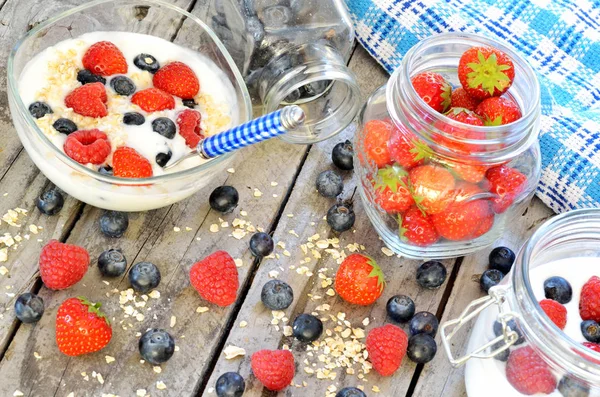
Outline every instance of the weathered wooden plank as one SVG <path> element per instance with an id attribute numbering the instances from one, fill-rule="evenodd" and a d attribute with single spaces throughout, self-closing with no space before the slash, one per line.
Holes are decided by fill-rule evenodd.
<path id="1" fill-rule="evenodd" d="M 305 147 L 286 144 L 280 141 L 271 141 L 240 153 L 236 161 L 236 173 L 216 175 L 211 185 L 189 199 L 165 209 L 132 215 L 127 233 L 122 239 L 109 239 L 101 236 L 96 227 L 101 211 L 88 206 L 67 242 L 85 246 L 91 253 L 92 265 L 82 282 L 65 291 L 50 291 L 44 288 L 40 292 L 47 305 L 47 313 L 35 327 L 21 327 L 0 364 L 0 377 L 7 380 L 0 385 L 0 395 L 12 394 L 17 389 L 28 395 L 39 395 L 52 390 L 61 395 L 73 392 L 77 395 L 95 396 L 104 393 L 131 395 L 138 389 L 144 389 L 153 394 L 180 396 L 193 395 L 231 314 L 233 307 L 221 309 L 202 301 L 190 285 L 187 274 L 192 264 L 213 251 L 224 248 L 236 258 L 242 258 L 244 265 L 239 268 L 240 283 L 244 284 L 252 268 L 252 258 L 247 249 L 249 235 L 240 240 L 227 236 L 234 230 L 231 226 L 216 234 L 209 231 L 212 224 L 220 224 L 219 215 L 209 210 L 208 195 L 218 185 L 227 183 L 237 187 L 242 198 L 236 213 L 221 217 L 231 224 L 236 217 L 247 219 L 257 226 L 269 227 L 293 179 L 296 168 L 305 152 Z M 58 352 L 54 339 L 54 318 L 57 308 L 66 298 L 81 295 L 102 303 L 113 321 L 114 336 L 109 346 L 99 353 L 77 358 L 69 358 Z M 124 278 L 103 283 L 94 262 L 100 253 L 110 247 L 121 247 L 131 264 L 144 260 L 155 263 L 162 271 L 162 282 L 158 289 L 162 295 L 159 300 L 150 299 L 146 308 L 137 309 L 145 315 L 143 321 L 125 317 L 119 305 L 119 293 L 110 292 L 115 288 L 120 291 L 128 289 L 128 281 Z M 154 372 L 151 365 L 139 363 L 140 358 L 137 348 L 137 332 L 142 332 L 151 327 L 168 328 L 174 336 L 180 349 L 172 359 L 162 367 L 162 374 Z M 84 381 L 81 371 L 102 373 L 105 384 L 101 384 L 95 379 Z M 211 311 L 203 314 L 195 313 L 197 306 L 209 306 Z M 168 387 L 160 393 L 154 384 L 161 379 Z M 110 364 L 105 363 L 104 355 L 114 356 L 117 360 Z M 254 197 L 254 188 L 264 192 L 262 197 Z M 170 326 L 172 315 L 178 320 L 174 327 Z M 43 358 L 37 361 L 32 352 L 38 352 Z M 286 159 L 288 166 L 281 168 L 281 159 Z M 240 210 L 248 211 L 247 218 L 240 215 Z M 271 181 L 279 181 L 277 186 L 271 187 Z M 173 231 L 175 226 L 181 228 L 180 232 Z"/>
<path id="2" fill-rule="evenodd" d="M 479 275 L 488 267 L 488 257 L 489 249 L 485 251 L 465 257 L 461 265 L 451 294 L 445 308 L 441 322 L 457 317 L 471 301 L 484 295 L 479 286 Z M 436 359 L 430 364 L 425 366 L 419 378 L 414 394 L 416 396 L 430 396 L 461 397 L 466 396 L 464 381 L 464 368 L 454 370 L 450 365 L 440 345 Z M 502 239 L 497 242 L 495 246 L 506 246 L 516 251 L 521 247 L 526 240 L 542 222 L 552 216 L 552 211 L 537 198 L 532 201 L 525 213 L 516 221 L 510 231 L 505 233 Z M 457 355 L 465 352 L 473 322 L 463 329 L 453 344 L 453 349 Z"/>
<path id="3" fill-rule="evenodd" d="M 280 394 L 288 396 L 327 395 L 327 388 L 333 386 L 339 390 L 344 386 L 361 385 L 369 392 L 373 386 L 378 386 L 381 395 L 388 396 L 404 395 L 408 389 L 416 366 L 406 359 L 400 371 L 392 377 L 382 378 L 373 371 L 362 380 L 358 378 L 360 365 L 354 366 L 355 375 L 346 374 L 344 368 L 332 369 L 337 375 L 335 380 L 317 380 L 316 371 L 324 366 L 317 357 L 322 354 L 331 357 L 322 347 L 311 351 L 291 337 L 283 335 L 285 325 L 289 325 L 298 314 L 316 312 L 319 317 L 337 316 L 340 312 L 352 327 L 369 330 L 386 322 L 385 304 L 391 296 L 402 293 L 413 297 L 419 311 L 430 311 L 435 313 L 444 293 L 444 288 L 434 291 L 420 289 L 415 280 L 415 270 L 420 262 L 387 256 L 381 250 L 383 245 L 369 222 L 359 199 L 355 198 L 355 208 L 357 219 L 354 230 L 341 234 L 338 250 L 350 254 L 348 244 L 363 244 L 367 251 L 383 267 L 388 283 L 384 293 L 377 303 L 369 307 L 359 307 L 347 304 L 338 297 L 326 295 L 331 285 L 322 286 L 321 281 L 333 278 L 339 261 L 332 255 L 319 248 L 322 258 L 317 260 L 310 250 L 306 254 L 301 248 L 316 232 L 320 235 L 311 242 L 335 237 L 323 217 L 334 201 L 319 196 L 315 191 L 314 185 L 317 174 L 326 169 L 333 169 L 330 159 L 331 148 L 339 141 L 352 135 L 351 128 L 339 137 L 313 146 L 298 179 L 274 236 L 275 241 L 284 244 L 290 256 L 286 256 L 280 246 L 276 251 L 279 258 L 263 260 L 238 316 L 225 344 L 242 347 L 246 350 L 246 357 L 229 360 L 221 355 L 203 393 L 206 396 L 214 396 L 214 385 L 219 376 L 228 371 L 239 371 L 246 380 L 246 396 L 260 396 L 266 391 L 251 373 L 250 364 L 250 354 L 262 349 L 275 349 L 287 345 L 294 353 L 297 369 L 293 384 L 301 387 L 290 387 Z M 288 322 L 279 321 L 279 330 L 272 324 L 273 314 L 260 301 L 261 287 L 272 277 L 284 280 L 293 287 L 295 294 L 293 305 L 284 312 Z M 358 48 L 350 63 L 358 76 L 365 96 L 386 81 L 387 76 L 368 56 L 362 48 Z M 351 174 L 345 174 L 345 197 L 351 195 L 354 184 Z M 336 335 L 341 333 L 333 331 L 339 324 L 330 318 L 323 324 Z M 448 272 L 452 270 L 453 261 L 447 261 Z M 307 374 L 305 367 L 315 370 L 315 374 Z M 366 326 L 361 323 L 368 316 L 370 325 Z M 242 321 L 249 323 L 243 328 L 239 327 Z M 323 305 L 329 305 L 329 310 L 316 310 L 323 309 Z M 341 327 L 344 331 L 348 327 L 342 322 Z M 348 342 L 352 338 L 341 338 Z M 362 343 L 365 338 L 358 338 Z"/>

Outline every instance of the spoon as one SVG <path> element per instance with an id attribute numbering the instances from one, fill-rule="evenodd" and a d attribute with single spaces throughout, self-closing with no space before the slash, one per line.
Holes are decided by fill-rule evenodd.
<path id="1" fill-rule="evenodd" d="M 230 129 L 206 138 L 200 141 L 194 151 L 164 167 L 165 170 L 169 169 L 190 158 L 198 156 L 205 160 L 211 159 L 232 151 L 279 136 L 302 125 L 305 119 L 304 111 L 298 105 L 290 105 Z"/>

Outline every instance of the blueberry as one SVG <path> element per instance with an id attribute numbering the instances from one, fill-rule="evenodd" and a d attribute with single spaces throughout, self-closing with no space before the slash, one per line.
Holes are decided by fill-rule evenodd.
<path id="1" fill-rule="evenodd" d="M 222 375 L 218 378 L 215 386 L 215 390 L 218 397 L 241 397 L 245 390 L 245 382 L 242 376 L 235 372 L 227 372 Z"/>
<path id="2" fill-rule="evenodd" d="M 132 287 L 135 291 L 142 293 L 146 293 L 156 288 L 159 284 L 161 280 L 161 274 L 158 268 L 153 264 L 149 262 L 139 262 L 133 266 L 129 272 L 129 280 Z"/>
<path id="3" fill-rule="evenodd" d="M 583 320 L 580 326 L 582 334 L 586 340 L 591 342 L 598 343 L 600 342 L 600 325 L 596 322 L 592 320 Z"/>
<path id="4" fill-rule="evenodd" d="M 505 275 L 497 269 L 489 269 L 484 271 L 480 279 L 480 283 L 481 289 L 487 293 L 491 287 L 497 286 Z"/>
<path id="5" fill-rule="evenodd" d="M 424 263 L 417 269 L 416 278 L 419 285 L 424 288 L 429 289 L 435 289 L 440 287 L 444 282 L 446 278 L 447 274 L 446 268 L 443 264 L 438 261 L 429 261 Z"/>
<path id="6" fill-rule="evenodd" d="M 134 82 L 129 78 L 125 76 L 116 76 L 110 80 L 110 85 L 117 94 L 124 96 L 129 96 L 133 94 L 136 90 L 136 86 Z"/>
<path id="7" fill-rule="evenodd" d="M 155 160 L 157 164 L 161 167 L 165 167 L 171 158 L 172 157 L 172 153 L 170 150 L 166 153 L 162 153 L 162 152 L 157 154 Z"/>
<path id="8" fill-rule="evenodd" d="M 318 191 L 322 196 L 327 197 L 335 197 L 342 193 L 343 189 L 343 183 L 342 179 L 338 174 L 333 171 L 327 170 L 329 171 L 324 171 L 319 174 L 316 181 L 316 187 Z"/>
<path id="9" fill-rule="evenodd" d="M 321 81 L 316 81 L 305 85 L 301 87 L 301 90 L 304 91 L 302 97 L 305 98 L 309 97 L 314 97 L 323 93 L 324 93 L 331 83 L 331 80 L 319 80 Z"/>
<path id="10" fill-rule="evenodd" d="M 353 387 L 347 387 L 338 391 L 335 397 L 367 397 L 365 393 L 361 390 L 357 388 Z"/>
<path id="11" fill-rule="evenodd" d="M 160 117 L 152 121 L 152 127 L 153 131 L 169 139 L 174 139 L 176 132 L 176 127 L 174 122 L 168 118 L 164 117 Z"/>
<path id="12" fill-rule="evenodd" d="M 254 256 L 261 257 L 267 256 L 272 253 L 274 248 L 274 244 L 273 240 L 269 234 L 262 232 L 258 232 L 253 235 L 250 240 L 249 245 L 251 251 Z"/>
<path id="13" fill-rule="evenodd" d="M 266 307 L 272 310 L 283 310 L 287 308 L 292 304 L 294 296 L 292 288 L 286 283 L 280 280 L 271 280 L 264 284 L 261 293 L 261 300 Z"/>
<path id="14" fill-rule="evenodd" d="M 412 299 L 405 295 L 396 295 L 389 299 L 386 305 L 386 310 L 388 315 L 392 320 L 400 323 L 404 323 L 408 321 L 412 318 L 415 313 L 415 305 Z"/>
<path id="15" fill-rule="evenodd" d="M 106 80 L 104 77 L 94 74 L 90 71 L 86 69 L 83 69 L 78 72 L 77 76 L 77 80 L 83 85 L 91 83 L 99 82 L 103 84 L 104 85 L 106 84 Z"/>
<path id="16" fill-rule="evenodd" d="M 98 267 L 102 275 L 108 277 L 117 277 L 121 275 L 125 272 L 127 265 L 127 261 L 125 257 L 120 249 L 110 249 L 101 253 L 98 259 Z"/>
<path id="17" fill-rule="evenodd" d="M 544 287 L 545 297 L 556 301 L 562 304 L 565 304 L 571 301 L 572 297 L 572 288 L 569 282 L 565 279 L 561 277 L 555 276 L 547 279 L 544 283 Z"/>
<path id="18" fill-rule="evenodd" d="M 123 123 L 127 125 L 141 125 L 145 123 L 145 117 L 141 114 L 137 112 L 127 112 L 129 113 L 125 113 L 123 119 Z"/>
<path id="19" fill-rule="evenodd" d="M 128 213 L 122 212 L 107 210 L 102 215 L 99 220 L 100 228 L 103 234 L 109 237 L 118 238 L 124 234 L 128 227 L 129 223 L 128 218 Z"/>
<path id="20" fill-rule="evenodd" d="M 490 268 L 498 270 L 504 274 L 506 274 L 510 271 L 513 264 L 515 260 L 515 255 L 513 251 L 506 247 L 496 247 L 490 252 L 489 257 L 489 262 Z"/>
<path id="21" fill-rule="evenodd" d="M 510 349 L 508 348 L 493 356 L 493 358 L 499 361 L 505 362 L 508 360 L 510 353 Z M 490 348 L 490 352 L 500 348 L 505 345 L 505 341 L 500 341 L 496 343 Z"/>
<path id="22" fill-rule="evenodd" d="M 134 58 L 134 65 L 140 69 L 151 73 L 155 73 L 159 70 L 160 66 L 156 58 L 149 54 L 141 53 Z"/>
<path id="23" fill-rule="evenodd" d="M 435 315 L 429 312 L 417 312 L 411 320 L 409 324 L 409 330 L 411 335 L 426 334 L 435 337 L 439 326 L 439 322 Z"/>
<path id="24" fill-rule="evenodd" d="M 312 342 L 318 339 L 321 335 L 323 331 L 323 326 L 322 321 L 318 318 L 312 315 L 308 314 L 302 314 L 297 316 L 292 325 L 293 335 L 301 342 Z"/>
<path id="25" fill-rule="evenodd" d="M 66 118 L 58 118 L 53 124 L 53 128 L 59 132 L 60 133 L 68 135 L 78 130 L 77 126 L 73 121 Z"/>
<path id="26" fill-rule="evenodd" d="M 41 318 L 44 312 L 44 303 L 42 298 L 34 294 L 30 293 L 24 293 L 19 295 L 16 301 L 14 306 L 15 314 L 18 319 L 24 323 L 33 323 L 38 322 Z"/>
<path id="27" fill-rule="evenodd" d="M 113 171 L 112 167 L 108 165 L 104 165 L 104 166 L 99 167 L 98 172 L 104 175 L 113 175 Z"/>
<path id="28" fill-rule="evenodd" d="M 64 203 L 64 199 L 61 193 L 56 189 L 52 189 L 42 193 L 38 198 L 36 204 L 39 211 L 47 215 L 54 215 L 58 213 L 63 207 Z"/>
<path id="29" fill-rule="evenodd" d="M 416 363 L 423 364 L 431 361 L 435 357 L 437 350 L 437 345 L 434 339 L 431 335 L 421 333 L 410 337 L 408 343 L 407 351 L 407 355 L 409 359 Z"/>
<path id="30" fill-rule="evenodd" d="M 230 186 L 219 186 L 212 192 L 209 198 L 209 203 L 212 209 L 222 213 L 228 213 L 233 211 L 237 205 L 239 200 L 239 196 L 238 192 L 234 187 Z"/>
<path id="31" fill-rule="evenodd" d="M 353 208 L 351 204 L 343 203 L 339 203 L 334 205 L 328 210 L 326 218 L 329 225 L 333 230 L 339 232 L 343 232 L 349 230 L 354 225 L 355 221 L 355 214 Z"/>
<path id="32" fill-rule="evenodd" d="M 139 351 L 144 360 L 152 364 L 157 365 L 168 361 L 173 355 L 175 348 L 175 342 L 172 336 L 166 331 L 162 329 L 152 329 L 145 332 L 140 338 L 138 345 Z"/>
<path id="33" fill-rule="evenodd" d="M 582 382 L 571 377 L 565 376 L 560 381 L 557 388 L 560 393 L 563 397 L 587 397 L 590 395 L 590 391 L 589 387 Z"/>
<path id="34" fill-rule="evenodd" d="M 353 148 L 352 143 L 348 140 L 344 141 L 346 142 L 341 142 L 335 145 L 332 152 L 332 160 L 335 166 L 342 170 L 353 170 Z"/>
<path id="35" fill-rule="evenodd" d="M 183 102 L 183 105 L 191 109 L 194 109 L 196 106 L 197 105 L 194 99 L 185 99 L 181 102 Z"/>
<path id="36" fill-rule="evenodd" d="M 519 345 L 525 342 L 525 339 L 522 332 L 518 326 L 516 320 L 512 319 L 507 322 L 507 326 L 511 331 L 515 331 L 518 336 L 517 341 L 513 345 Z M 497 337 L 503 334 L 502 325 L 499 321 L 495 321 L 493 325 L 493 331 L 496 337 Z"/>
<path id="37" fill-rule="evenodd" d="M 44 117 L 47 114 L 53 113 L 53 112 L 49 105 L 43 102 L 34 102 L 33 103 L 29 105 L 29 111 L 32 116 L 37 119 Z"/>

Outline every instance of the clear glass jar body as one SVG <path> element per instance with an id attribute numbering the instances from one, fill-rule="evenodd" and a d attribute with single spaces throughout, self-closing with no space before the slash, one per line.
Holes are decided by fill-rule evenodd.
<path id="1" fill-rule="evenodd" d="M 24 147 L 36 166 L 57 186 L 79 200 L 100 208 L 123 211 L 144 211 L 166 206 L 186 198 L 206 186 L 216 174 L 224 171 L 233 158 L 232 153 L 211 160 L 183 170 L 149 178 L 135 179 L 125 179 L 101 174 L 74 161 L 52 143 L 37 125 L 20 96 L 18 86 L 20 76 L 26 64 L 37 54 L 61 41 L 94 31 L 144 33 L 174 42 L 178 45 L 199 52 L 223 72 L 223 84 L 228 84 L 235 93 L 236 103 L 232 105 L 233 123 L 240 124 L 252 119 L 251 101 L 241 75 L 226 50 L 214 34 L 201 20 L 181 9 L 165 2 L 152 0 L 99 0 L 71 9 L 42 23 L 27 33 L 13 48 L 8 61 L 8 97 L 11 114 L 15 128 Z"/>
<path id="2" fill-rule="evenodd" d="M 584 346 L 585 339 L 580 330 L 581 317 L 578 310 L 581 286 L 593 275 L 600 275 L 600 209 L 588 209 L 574 211 L 557 216 L 542 225 L 520 251 L 512 270 L 499 286 L 490 289 L 490 297 L 482 298 L 480 308 L 487 307 L 481 311 L 471 332 L 467 352 L 474 352 L 496 337 L 493 327 L 494 321 L 505 322 L 514 319 L 523 339 L 515 343 L 511 342 L 510 327 L 499 334 L 497 344 L 466 360 L 465 378 L 467 391 L 470 397 L 480 396 L 485 389 L 485 396 L 523 396 L 506 378 L 506 363 L 492 357 L 499 355 L 492 350 L 507 348 L 511 355 L 519 349 L 530 347 L 542 358 L 556 383 L 557 389 L 545 394 L 556 396 L 600 396 L 600 354 Z M 545 298 L 543 283 L 550 276 L 564 277 L 572 285 L 573 293 L 571 301 L 565 304 L 567 311 L 567 322 L 563 332 L 545 314 L 538 302 Z M 448 323 L 442 324 L 442 336 L 447 352 L 451 352 L 451 340 L 445 337 L 452 331 Z M 572 389 L 570 394 L 566 392 L 568 383 Z M 461 360 L 452 358 L 456 362 Z"/>
<path id="3" fill-rule="evenodd" d="M 359 190 L 368 215 L 376 230 L 387 245 L 398 254 L 411 258 L 445 258 L 466 255 L 490 245 L 505 231 L 507 225 L 524 210 L 534 193 L 541 171 L 541 157 L 537 137 L 539 132 L 540 104 L 539 86 L 533 70 L 516 54 L 498 43 L 473 35 L 451 33 L 435 36 L 419 43 L 408 52 L 401 67 L 396 70 L 386 85 L 377 90 L 368 100 L 360 114 L 360 127 L 355 136 L 355 170 L 360 179 Z M 520 105 L 523 117 L 510 124 L 494 127 L 477 127 L 457 122 L 434 110 L 418 96 L 410 81 L 414 75 L 427 71 L 440 73 L 454 87 L 460 86 L 456 72 L 459 59 L 464 51 L 472 46 L 494 46 L 509 54 L 514 61 L 516 78 L 507 94 Z M 505 197 L 492 187 L 488 178 L 490 170 L 516 169 L 521 176 L 519 188 Z M 393 167 L 397 177 L 410 193 L 408 206 L 390 205 L 384 201 L 389 180 L 382 178 Z M 411 235 L 407 239 L 406 228 L 414 234 L 420 233 L 406 219 L 405 215 L 414 206 L 418 207 L 437 236 L 422 244 Z M 387 159 L 375 158 L 370 154 L 374 147 L 368 133 L 379 125 L 389 129 L 386 149 L 392 155 Z M 443 188 L 420 183 L 430 171 L 447 177 L 449 181 Z M 469 227 L 457 231 L 446 225 L 464 215 L 472 217 Z"/>
<path id="4" fill-rule="evenodd" d="M 343 130 L 354 118 L 360 107 L 360 95 L 355 76 L 346 66 L 352 49 L 354 30 L 345 6 L 341 0 L 213 0 L 196 7 L 201 18 L 207 21 L 225 45 L 244 77 L 253 101 L 255 116 L 273 111 L 285 105 L 294 104 L 302 107 L 306 116 L 304 127 L 286 134 L 281 139 L 294 143 L 314 143 L 328 138 Z"/>

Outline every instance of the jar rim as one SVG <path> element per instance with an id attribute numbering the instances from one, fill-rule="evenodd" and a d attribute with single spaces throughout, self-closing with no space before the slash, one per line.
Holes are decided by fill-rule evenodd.
<path id="1" fill-rule="evenodd" d="M 407 128 L 416 136 L 424 140 L 428 146 L 437 148 L 441 154 L 451 158 L 477 159 L 483 162 L 502 162 L 512 159 L 527 150 L 538 139 L 541 109 L 540 85 L 535 72 L 522 56 L 509 47 L 497 41 L 480 35 L 465 33 L 442 33 L 422 40 L 410 49 L 403 58 L 401 66 L 396 69 L 387 83 L 386 96 L 388 111 L 396 126 Z M 415 61 L 424 51 L 447 43 L 466 46 L 465 48 L 476 46 L 488 46 L 496 48 L 507 54 L 513 62 L 517 73 L 515 79 L 525 78 L 529 85 L 528 94 L 533 100 L 519 105 L 525 110 L 520 119 L 508 124 L 497 126 L 478 126 L 468 125 L 452 119 L 430 107 L 417 93 L 410 81 L 410 77 L 415 74 Z M 456 144 L 480 147 L 482 151 L 473 151 L 462 155 L 444 147 L 430 137 L 432 133 Z M 483 139 L 464 138 L 447 132 L 448 127 L 456 131 L 464 130 L 484 137 Z M 427 118 L 428 128 L 415 128 L 409 119 L 415 115 Z M 514 82 L 508 93 L 516 90 Z M 456 62 L 462 53 L 456 53 Z M 435 127 L 441 125 L 446 128 L 442 129 Z M 432 70 L 428 68 L 420 71 Z"/>
<path id="2" fill-rule="evenodd" d="M 569 373 L 579 378 L 600 384 L 600 363 L 595 363 L 586 357 L 600 356 L 598 353 L 591 351 L 570 337 L 555 325 L 543 311 L 533 291 L 529 275 L 531 266 L 537 256 L 546 249 L 547 245 L 558 239 L 563 243 L 565 238 L 576 239 L 586 238 L 600 241 L 600 208 L 574 210 L 557 216 L 547 221 L 536 230 L 520 251 L 512 280 L 512 286 L 514 293 L 520 296 L 516 301 L 521 313 L 527 313 L 528 320 L 537 323 L 545 332 L 529 332 L 528 336 L 534 339 L 537 348 L 553 361 L 568 369 Z M 528 321 L 524 321 L 521 326 L 527 328 L 529 327 Z"/>

